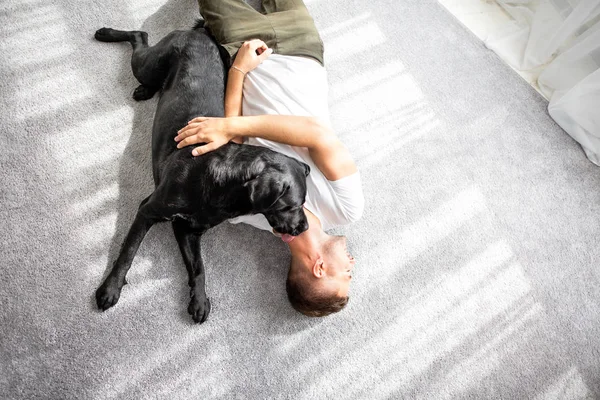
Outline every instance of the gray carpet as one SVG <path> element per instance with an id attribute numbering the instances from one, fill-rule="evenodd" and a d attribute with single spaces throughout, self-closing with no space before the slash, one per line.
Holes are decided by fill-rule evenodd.
<path id="1" fill-rule="evenodd" d="M 172 29 L 191 27 L 198 10 L 193 0 L 132 0 L 78 1 L 4 0 L 0 6 L 2 241 L 0 284 L 0 399 L 98 399 L 245 399 L 532 398 L 555 399 L 600 398 L 600 223 L 600 170 L 587 161 L 579 146 L 547 116 L 545 101 L 434 1 L 371 0 L 312 0 L 307 3 L 325 40 L 333 124 L 357 160 L 363 176 L 367 205 L 363 221 L 343 230 L 358 261 L 347 310 L 323 319 L 306 319 L 288 306 L 284 285 L 289 255 L 284 244 L 268 233 L 225 223 L 209 232 L 202 242 L 213 312 L 205 325 L 193 325 L 187 313 L 186 273 L 169 225 L 154 226 L 141 247 L 118 306 L 102 314 L 95 309 L 92 296 L 117 252 L 140 200 L 152 191 L 149 136 L 156 100 L 136 104 L 130 97 L 136 83 L 130 71 L 128 45 L 95 43 L 91 34 L 101 26 L 147 30 L 153 43 Z"/>

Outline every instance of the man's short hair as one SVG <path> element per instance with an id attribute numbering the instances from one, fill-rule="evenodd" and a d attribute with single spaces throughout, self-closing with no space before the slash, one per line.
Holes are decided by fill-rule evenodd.
<path id="1" fill-rule="evenodd" d="M 340 297 L 335 293 L 328 292 L 312 284 L 310 277 L 306 274 L 295 272 L 292 264 L 286 283 L 286 289 L 289 300 L 293 308 L 307 316 L 314 317 L 322 317 L 342 310 L 348 302 L 349 296 Z"/>

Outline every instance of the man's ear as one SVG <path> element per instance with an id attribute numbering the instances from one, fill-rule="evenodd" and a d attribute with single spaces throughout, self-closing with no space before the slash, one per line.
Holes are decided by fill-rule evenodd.
<path id="1" fill-rule="evenodd" d="M 245 183 L 244 186 L 247 187 L 250 201 L 255 210 L 267 210 L 286 192 L 289 187 L 290 186 L 280 179 L 274 179 L 266 174 L 260 176 Z"/>
<path id="2" fill-rule="evenodd" d="M 312 272 L 315 277 L 320 278 L 325 277 L 324 260 L 320 255 L 319 257 L 315 262 L 312 268 Z"/>

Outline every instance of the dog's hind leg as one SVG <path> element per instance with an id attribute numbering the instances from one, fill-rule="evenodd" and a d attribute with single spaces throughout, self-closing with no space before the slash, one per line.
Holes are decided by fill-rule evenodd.
<path id="1" fill-rule="evenodd" d="M 94 36 L 96 40 L 104 42 L 130 42 L 135 49 L 137 44 L 144 44 L 147 46 L 148 40 L 147 42 L 148 37 L 147 33 L 142 31 L 125 31 L 117 30 L 110 28 L 101 28 L 95 32 Z"/>
<path id="2" fill-rule="evenodd" d="M 211 305 L 205 291 L 205 270 L 201 256 L 201 235 L 209 228 L 196 229 L 192 229 L 189 223 L 184 220 L 179 219 L 175 219 L 172 224 L 173 228 L 189 277 L 188 283 L 190 287 L 190 302 L 188 308 L 188 312 L 196 323 L 203 323 L 207 318 L 211 309 Z"/>
<path id="3" fill-rule="evenodd" d="M 137 101 L 150 99 L 161 88 L 168 71 L 168 63 L 173 50 L 173 39 L 177 36 L 178 32 L 172 32 L 151 48 L 148 44 L 148 33 L 141 31 L 122 31 L 109 28 L 102 28 L 95 32 L 95 38 L 100 41 L 107 42 L 128 42 L 132 45 L 133 51 L 131 62 L 132 70 L 133 74 L 141 84 L 133 93 L 133 98 Z"/>
<path id="4" fill-rule="evenodd" d="M 123 244 L 120 253 L 109 274 L 96 292 L 96 299 L 98 307 L 104 311 L 113 306 L 118 302 L 122 288 L 126 283 L 126 275 L 131 266 L 132 262 L 141 242 L 152 225 L 161 219 L 148 216 L 151 211 L 147 201 L 153 196 L 151 196 L 142 202 L 133 223 Z"/>

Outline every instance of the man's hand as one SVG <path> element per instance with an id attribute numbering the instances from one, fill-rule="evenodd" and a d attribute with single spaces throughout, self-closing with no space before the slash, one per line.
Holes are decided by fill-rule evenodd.
<path id="1" fill-rule="evenodd" d="M 266 45 L 262 40 L 254 39 L 253 40 L 247 41 L 241 46 L 237 54 L 234 62 L 232 66 L 239 70 L 245 74 L 253 70 L 267 58 L 272 54 L 273 50 Z"/>
<path id="2" fill-rule="evenodd" d="M 181 148 L 189 145 L 201 143 L 207 143 L 196 148 L 191 152 L 195 156 L 202 155 L 217 149 L 232 140 L 236 139 L 235 136 L 230 134 L 226 127 L 226 118 L 219 118 L 197 117 L 188 123 L 185 127 L 180 130 L 174 140 L 178 143 L 176 148 Z"/>

